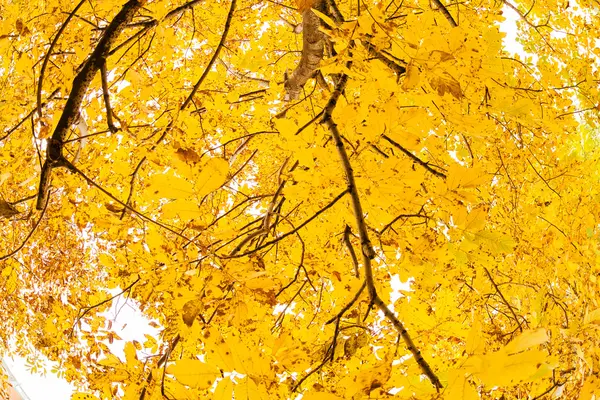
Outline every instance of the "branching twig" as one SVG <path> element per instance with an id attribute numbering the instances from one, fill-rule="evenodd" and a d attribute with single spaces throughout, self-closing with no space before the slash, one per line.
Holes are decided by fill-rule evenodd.
<path id="1" fill-rule="evenodd" d="M 139 216 L 143 219 L 160 227 L 187 241 L 191 240 L 190 239 L 173 229 L 155 220 L 125 203 L 91 179 L 80 170 L 72 165 L 69 165 L 69 168 L 74 172 L 82 176 L 87 183 L 96 188 L 116 202 L 128 210 L 134 213 Z"/>
<path id="2" fill-rule="evenodd" d="M 92 310 L 101 306 L 111 301 L 120 296 L 126 292 L 131 290 L 135 284 L 139 282 L 141 278 L 138 275 L 138 278 L 120 292 L 94 305 L 85 307 L 79 310 L 78 316 L 73 324 L 71 331 L 70 336 L 74 336 L 73 335 L 75 328 L 82 319 Z"/>
<path id="3" fill-rule="evenodd" d="M 238 258 L 250 255 L 260 250 L 277 243 L 287 237 L 297 232 L 316 218 L 321 214 L 334 205 L 343 197 L 348 193 L 348 190 L 345 190 L 342 192 L 326 205 L 305 221 L 295 228 L 268 242 L 262 245 L 244 253 L 235 254 L 231 254 L 228 256 L 220 256 L 223 258 Z"/>
<path id="4" fill-rule="evenodd" d="M 527 161 L 534 171 L 539 178 L 543 181 L 546 186 L 560 198 L 562 197 L 556 190 L 551 187 L 546 179 L 541 176 L 541 175 L 533 165 L 529 159 L 527 159 Z"/>
<path id="5" fill-rule="evenodd" d="M 523 330 L 521 322 L 513 308 L 504 296 L 502 292 L 500 290 L 497 284 L 496 284 L 489 271 L 486 267 L 483 267 L 484 270 L 488 278 L 494 287 L 497 293 L 500 297 L 504 303 L 509 309 L 511 313 L 518 325 L 519 330 L 522 332 Z"/>
<path id="6" fill-rule="evenodd" d="M 157 363 L 156 368 L 160 368 L 164 366 L 166 367 L 166 364 L 172 352 L 179 342 L 180 340 L 180 336 L 178 333 L 171 342 L 162 356 Z M 142 390 L 139 399 L 144 400 L 145 398 L 148 386 L 152 382 L 153 374 L 153 368 L 148 375 L 146 380 L 146 384 Z M 163 376 L 164 379 L 164 373 Z"/>
<path id="7" fill-rule="evenodd" d="M 416 214 L 401 214 L 396 217 L 382 228 L 379 234 L 383 234 L 388 229 L 396 222 L 400 219 L 415 218 L 421 218 L 428 219 L 429 217 L 425 215 L 421 214 L 420 213 L 420 212 Z"/>
<path id="8" fill-rule="evenodd" d="M 366 279 L 357 291 L 355 295 L 337 314 L 329 320 L 324 323 L 327 325 L 337 320 L 340 320 L 345 313 L 356 303 L 360 297 L 360 296 L 366 287 Z"/>

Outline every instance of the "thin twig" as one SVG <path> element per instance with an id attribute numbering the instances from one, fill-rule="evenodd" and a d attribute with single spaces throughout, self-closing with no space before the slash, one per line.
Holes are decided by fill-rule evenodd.
<path id="1" fill-rule="evenodd" d="M 71 331 L 70 336 L 74 336 L 73 335 L 75 328 L 78 324 L 90 311 L 103 305 L 113 300 L 117 297 L 132 289 L 133 286 L 140 281 L 141 277 L 138 276 L 138 278 L 120 292 L 92 306 L 88 306 L 83 308 L 79 310 L 78 316 L 73 324 Z"/>
<path id="2" fill-rule="evenodd" d="M 212 57 L 206 67 L 203 73 L 199 79 L 194 86 L 191 92 L 182 104 L 181 109 L 186 108 L 193 98 L 196 92 L 210 71 L 214 63 L 218 57 L 221 50 L 224 46 L 230 28 L 231 22 L 236 5 L 236 0 L 232 0 L 223 31 L 220 41 Z"/>
<path id="3" fill-rule="evenodd" d="M 25 116 L 14 126 L 5 133 L 4 136 L 0 137 L 0 141 L 2 141 L 9 137 L 12 133 L 16 131 L 22 124 L 33 116 L 37 109 L 38 108 L 34 108 Z M 48 101 L 52 99 L 58 94 L 59 90 L 60 89 L 55 89 L 50 95 L 47 100 L 46 102 L 42 103 L 42 106 L 45 106 Z"/>
<path id="4" fill-rule="evenodd" d="M 433 2 L 438 8 L 442 13 L 444 16 L 448 21 L 452 27 L 457 27 L 458 25 L 444 4 L 439 0 L 433 0 Z"/>
<path id="5" fill-rule="evenodd" d="M 543 177 L 541 175 L 533 165 L 529 159 L 527 159 L 527 161 L 534 171 L 539 178 L 543 181 L 546 186 L 560 198 L 562 197 L 557 191 L 550 186 L 547 180 Z"/>
<path id="6" fill-rule="evenodd" d="M 422 160 L 416 156 L 411 152 L 395 141 L 386 135 L 384 133 L 381 137 L 397 148 L 410 158 L 415 162 L 423 167 L 431 173 L 441 178 L 446 179 L 446 174 L 445 174 L 434 169 L 429 165 L 429 163 Z"/>
<path id="7" fill-rule="evenodd" d="M 227 256 L 220 256 L 223 258 L 237 258 L 247 256 L 267 247 L 277 243 L 287 237 L 295 233 L 301 229 L 312 221 L 325 211 L 333 206 L 338 201 L 348 193 L 348 190 L 346 189 L 338 195 L 335 198 L 309 218 L 295 228 L 268 242 L 258 247 L 244 253 L 236 254 L 231 254 Z"/>
<path id="8" fill-rule="evenodd" d="M 191 240 L 180 233 L 169 227 L 155 220 L 125 203 L 119 199 L 114 195 L 107 190 L 102 187 L 86 175 L 80 170 L 72 165 L 70 165 L 70 169 L 74 172 L 82 176 L 87 183 L 95 187 L 103 193 L 128 210 L 132 212 L 141 217 L 141 218 L 166 230 L 187 241 Z"/>

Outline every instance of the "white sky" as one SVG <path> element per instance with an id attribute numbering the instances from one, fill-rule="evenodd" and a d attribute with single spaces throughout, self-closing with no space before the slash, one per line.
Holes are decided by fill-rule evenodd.
<path id="1" fill-rule="evenodd" d="M 144 334 L 148 334 L 154 337 L 158 337 L 159 330 L 148 326 L 148 320 L 139 313 L 137 308 L 131 300 L 126 300 L 121 296 L 114 300 L 110 310 L 105 313 L 106 317 L 113 321 L 113 329 L 118 336 L 123 339 L 119 341 L 115 340 L 112 344 L 107 344 L 113 354 L 125 361 L 123 350 L 125 342 L 136 340 L 141 343 L 145 342 Z M 31 374 L 28 370 L 24 359 L 20 358 L 11 359 L 7 358 L 4 361 L 20 387 L 20 391 L 25 393 L 27 400 L 69 400 L 74 389 L 69 383 L 50 372 L 43 376 L 36 374 Z M 51 370 L 51 364 L 47 363 L 47 371 Z"/>

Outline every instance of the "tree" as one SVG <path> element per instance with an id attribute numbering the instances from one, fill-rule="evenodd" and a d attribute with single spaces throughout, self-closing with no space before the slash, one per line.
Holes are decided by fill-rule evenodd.
<path id="1" fill-rule="evenodd" d="M 419 398 L 591 398 L 600 391 L 598 375 L 600 306 L 598 291 L 598 123 L 597 6 L 592 1 L 492 1 L 447 3 L 439 0 L 343 1 L 165 0 L 41 1 L 0 1 L 0 56 L 3 94 L 0 122 L 0 280 L 5 293 L 0 302 L 2 351 L 26 356 L 35 367 L 41 354 L 57 362 L 56 372 L 82 388 L 75 398 L 174 399 L 194 398 L 237 399 L 295 398 L 300 392 L 307 399 L 414 397 Z M 116 298 L 126 298 L 162 329 L 159 337 L 124 344 L 124 360 L 111 353 L 107 343 L 119 339 L 104 312 Z M 518 37 L 525 54 L 511 54 L 504 48 L 500 26 L 506 9 L 518 13 Z"/>

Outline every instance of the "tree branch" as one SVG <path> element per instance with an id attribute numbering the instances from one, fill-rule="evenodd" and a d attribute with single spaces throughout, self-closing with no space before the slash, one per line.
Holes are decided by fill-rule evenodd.
<path id="1" fill-rule="evenodd" d="M 143 2 L 138 0 L 130 0 L 121 9 L 106 28 L 98 44 L 89 57 L 84 63 L 80 71 L 73 80 L 72 88 L 60 118 L 51 138 L 48 142 L 45 161 L 41 171 L 36 208 L 41 210 L 45 203 L 50 182 L 52 169 L 69 165 L 63 154 L 63 147 L 70 128 L 78 117 L 83 98 L 96 74 L 101 69 L 101 64 L 108 55 L 111 46 L 124 28 L 142 6 Z"/>
<path id="2" fill-rule="evenodd" d="M 210 71 L 220 52 L 223 47 L 227 37 L 230 27 L 237 0 L 232 0 L 228 14 L 226 20 L 221 38 L 219 43 L 211 59 L 207 65 L 203 73 L 199 79 L 194 86 L 190 94 L 185 100 L 181 106 L 181 110 L 185 109 L 190 102 L 193 98 L 196 92 Z"/>
<path id="3" fill-rule="evenodd" d="M 426 169 L 431 173 L 441 178 L 445 179 L 447 175 L 434 169 L 430 167 L 429 163 L 422 160 L 413 154 L 408 150 L 398 143 L 386 135 L 384 133 L 381 137 L 397 148 L 419 165 L 423 166 Z"/>
<path id="4" fill-rule="evenodd" d="M 111 301 L 117 297 L 132 289 L 133 286 L 140 281 L 141 278 L 138 275 L 138 278 L 120 292 L 94 305 L 85 307 L 79 310 L 78 316 L 73 324 L 70 335 L 71 336 L 73 335 L 75 328 L 81 319 L 85 317 L 92 309 L 97 308 Z"/>
<path id="5" fill-rule="evenodd" d="M 328 209 L 332 207 L 338 201 L 349 192 L 345 190 L 337 196 L 325 206 L 318 211 L 312 216 L 295 228 L 270 241 L 247 252 L 238 254 L 237 253 L 233 253 L 228 256 L 220 256 L 223 258 L 237 258 L 246 256 L 254 253 L 262 249 L 272 245 L 295 233 L 301 229 Z"/>
<path id="6" fill-rule="evenodd" d="M 375 252 L 370 241 L 353 170 L 340 133 L 332 117 L 333 112 L 348 80 L 348 76 L 343 74 L 325 109 L 324 117 L 321 123 L 327 126 L 334 142 L 344 171 L 355 217 L 362 249 L 362 259 L 365 276 L 365 282 L 372 304 L 378 307 L 391 322 L 403 339 L 407 348 L 412 354 L 422 371 L 429 379 L 438 391 L 442 386 L 439 379 L 423 357 L 406 330 L 403 325 L 378 295 L 375 283 L 371 260 L 375 257 Z"/>
<path id="7" fill-rule="evenodd" d="M 306 83 L 314 74 L 317 70 L 324 54 L 324 35 L 319 29 L 321 25 L 319 17 L 313 12 L 310 7 L 302 12 L 302 26 L 303 44 L 302 53 L 300 61 L 290 76 L 285 81 L 286 100 L 298 100 L 301 91 Z M 323 12 L 324 4 L 324 0 L 316 0 L 312 7 Z"/>
<path id="8" fill-rule="evenodd" d="M 489 271 L 486 267 L 483 267 L 484 270 L 488 278 L 494 287 L 497 293 L 500 297 L 504 303 L 509 309 L 514 318 L 518 325 L 518 329 L 522 332 L 523 332 L 522 324 L 513 308 L 504 296 L 502 292 L 500 290 L 497 284 L 496 284 Z"/>
<path id="9" fill-rule="evenodd" d="M 458 25 L 444 4 L 439 0 L 433 0 L 433 2 L 438 8 L 444 16 L 448 21 L 452 27 L 457 27 Z"/>

